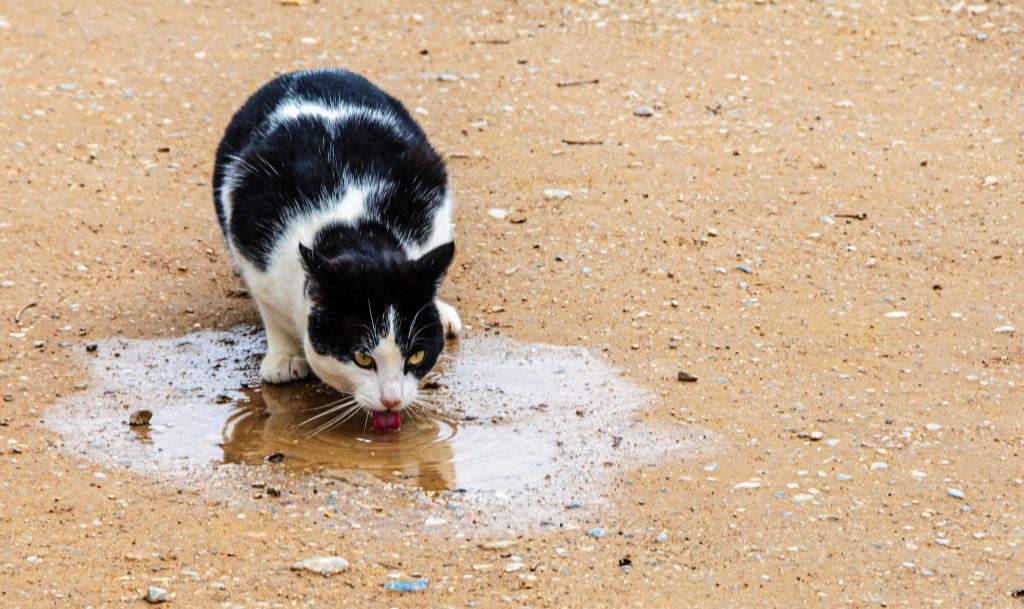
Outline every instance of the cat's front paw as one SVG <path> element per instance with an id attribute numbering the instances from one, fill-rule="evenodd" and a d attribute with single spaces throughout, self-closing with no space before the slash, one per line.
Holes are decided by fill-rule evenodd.
<path id="1" fill-rule="evenodd" d="M 261 376 L 264 381 L 275 384 L 285 383 L 306 378 L 311 371 L 307 361 L 303 356 L 286 353 L 269 353 L 263 358 L 260 368 Z"/>
<path id="2" fill-rule="evenodd" d="M 462 324 L 459 316 L 456 310 L 450 305 L 439 300 L 435 300 L 435 304 L 443 327 L 445 336 L 450 338 L 454 338 L 459 336 L 462 330 Z"/>

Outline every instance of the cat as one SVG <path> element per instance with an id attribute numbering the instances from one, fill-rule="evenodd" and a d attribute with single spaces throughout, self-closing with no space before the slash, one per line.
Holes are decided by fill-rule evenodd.
<path id="1" fill-rule="evenodd" d="M 453 204 L 444 162 L 428 141 L 424 132 L 401 103 L 358 74 L 340 69 L 319 69 L 289 73 L 272 80 L 253 94 L 233 117 L 216 152 L 212 191 L 218 219 L 234 263 L 258 306 L 267 336 L 267 352 L 260 365 L 261 378 L 270 383 L 283 383 L 307 377 L 310 373 L 351 397 L 327 412 L 338 420 L 361 409 L 372 415 L 374 430 L 398 430 L 401 410 L 417 403 L 420 380 L 434 367 L 447 337 L 456 337 L 463 327 L 455 309 L 435 296 L 454 257 Z"/>

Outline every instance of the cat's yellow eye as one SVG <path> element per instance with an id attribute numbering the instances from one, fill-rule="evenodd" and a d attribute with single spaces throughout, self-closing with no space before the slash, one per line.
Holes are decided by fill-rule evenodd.
<path id="1" fill-rule="evenodd" d="M 372 357 L 362 352 L 355 352 L 353 358 L 357 365 L 363 368 L 372 368 L 374 365 L 374 361 Z"/>
<path id="2" fill-rule="evenodd" d="M 425 352 L 421 350 L 411 355 L 407 359 L 407 364 L 414 366 L 420 364 L 424 360 Z"/>

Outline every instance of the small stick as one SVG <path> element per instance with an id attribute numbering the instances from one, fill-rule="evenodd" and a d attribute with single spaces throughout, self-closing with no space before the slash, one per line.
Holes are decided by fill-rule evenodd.
<path id="1" fill-rule="evenodd" d="M 595 78 L 596 79 L 581 80 L 564 82 L 560 82 L 556 83 L 556 86 L 561 88 L 564 87 L 569 87 L 592 84 L 597 84 L 601 81 Z"/>
<path id="2" fill-rule="evenodd" d="M 14 321 L 15 321 L 17 325 L 21 326 L 20 318 L 23 313 L 28 309 L 36 306 L 39 304 L 35 301 L 31 301 L 25 305 L 18 311 L 14 317 Z"/>
<path id="3" fill-rule="evenodd" d="M 834 214 L 835 217 L 840 218 L 846 218 L 858 220 L 866 220 L 868 215 L 864 212 L 853 214 Z"/>
<path id="4" fill-rule="evenodd" d="M 577 140 L 561 139 L 562 143 L 568 145 L 602 145 L 604 140 Z"/>
<path id="5" fill-rule="evenodd" d="M 483 40 L 479 40 L 471 41 L 471 44 L 481 44 L 502 45 L 509 44 L 510 40 L 506 39 L 485 39 Z"/>

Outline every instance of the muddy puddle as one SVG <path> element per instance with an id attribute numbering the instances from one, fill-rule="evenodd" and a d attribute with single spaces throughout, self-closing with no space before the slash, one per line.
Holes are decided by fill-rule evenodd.
<path id="1" fill-rule="evenodd" d="M 203 474 L 230 464 L 298 475 L 336 475 L 354 470 L 392 483 L 434 491 L 458 491 L 463 500 L 481 499 L 522 506 L 604 504 L 608 499 L 602 478 L 664 459 L 692 456 L 710 443 L 708 435 L 692 428 L 658 429 L 641 423 L 639 415 L 649 404 L 650 395 L 586 348 L 522 343 L 499 337 L 468 337 L 449 345 L 424 392 L 437 407 L 435 414 L 405 412 L 399 433 L 375 434 L 361 415 L 340 427 L 311 435 L 318 425 L 305 421 L 341 396 L 316 381 L 280 386 L 261 385 L 255 374 L 263 347 L 262 333 L 250 327 L 228 332 L 206 332 L 168 340 L 108 340 L 90 356 L 91 379 L 86 390 L 47 410 L 47 423 L 61 432 L 67 449 L 109 466 L 201 482 Z M 154 412 L 149 426 L 128 426 L 129 415 L 140 408 Z"/>

